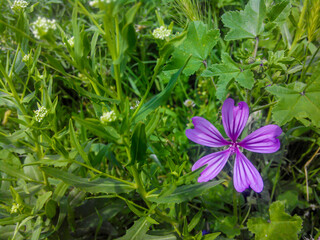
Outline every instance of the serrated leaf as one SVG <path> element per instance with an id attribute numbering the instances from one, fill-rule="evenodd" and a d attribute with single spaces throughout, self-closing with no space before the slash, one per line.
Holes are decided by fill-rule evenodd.
<path id="1" fill-rule="evenodd" d="M 260 240 L 275 240 L 273 239 L 281 240 L 293 239 L 292 240 L 298 239 L 298 234 L 302 227 L 302 220 L 299 216 L 295 215 L 293 217 L 288 214 L 284 212 L 284 203 L 279 201 L 272 203 L 269 209 L 270 221 L 268 221 L 262 218 L 253 218 L 249 219 L 247 225 L 249 230 L 255 234 L 255 239 Z"/>
<path id="2" fill-rule="evenodd" d="M 129 164 L 134 164 L 140 162 L 138 163 L 145 161 L 146 155 L 147 145 L 147 141 L 145 129 L 145 124 L 141 122 L 139 122 L 135 127 L 132 135 L 131 142 L 130 155 L 131 153 L 131 163 Z"/>
<path id="3" fill-rule="evenodd" d="M 229 12 L 225 13 L 222 17 L 222 21 L 226 27 L 230 27 L 230 30 L 225 37 L 225 40 L 229 41 L 230 40 L 236 40 L 246 38 L 254 38 L 261 34 L 264 29 L 264 25 L 263 21 L 266 15 L 266 6 L 264 0 L 250 0 L 245 7 L 244 11 L 237 11 Z"/>
<path id="4" fill-rule="evenodd" d="M 205 191 L 223 182 L 224 182 L 224 180 L 220 180 L 218 181 L 214 181 L 203 183 L 198 183 L 191 185 L 187 185 L 181 186 L 176 188 L 174 192 L 167 196 L 162 197 L 158 197 L 158 195 L 150 195 L 148 198 L 150 201 L 158 203 L 179 203 L 190 200 L 191 199 L 197 196 L 198 196 L 202 195 Z"/>
<path id="5" fill-rule="evenodd" d="M 285 0 L 275 5 L 268 11 L 267 16 L 270 22 L 281 23 L 285 21 L 290 13 L 290 9 L 291 5 L 290 6 L 290 1 L 286 0 Z"/>
<path id="6" fill-rule="evenodd" d="M 84 191 L 94 193 L 118 193 L 129 192 L 135 189 L 130 185 L 122 182 L 111 179 L 109 179 L 99 178 L 91 181 L 91 180 L 87 178 L 83 178 L 79 177 L 67 172 L 53 168 L 45 167 L 41 168 L 44 172 L 53 177 L 61 180 L 67 184 L 78 188 Z"/>
<path id="7" fill-rule="evenodd" d="M 127 230 L 126 234 L 122 237 L 117 239 L 118 240 L 140 240 L 145 238 L 146 233 L 151 225 L 152 224 L 148 222 L 146 217 L 143 217 L 138 220 L 134 222 L 134 224 L 131 228 Z"/>
<path id="8" fill-rule="evenodd" d="M 250 69 L 243 69 L 249 67 L 245 66 L 242 66 L 234 62 L 228 54 L 224 52 L 221 56 L 222 60 L 222 64 L 214 64 L 209 66 L 207 70 L 203 72 L 202 76 L 208 77 L 217 76 L 220 78 L 217 84 L 217 90 L 216 94 L 218 99 L 221 100 L 225 99 L 227 92 L 227 87 L 234 78 L 238 82 L 240 86 L 250 89 L 254 86 L 254 75 Z"/>
<path id="9" fill-rule="evenodd" d="M 276 96 L 278 102 L 272 110 L 272 116 L 274 121 L 279 125 L 283 125 L 290 121 L 294 118 L 298 119 L 302 119 L 309 118 L 315 126 L 320 127 L 320 69 L 313 73 L 313 74 L 309 84 L 307 85 L 303 83 L 299 82 L 289 84 L 288 87 L 278 86 L 276 85 L 266 88 L 267 91 Z"/>
<path id="10" fill-rule="evenodd" d="M 191 55 L 193 55 L 183 71 L 185 75 L 189 76 L 196 72 L 201 66 L 208 56 L 213 47 L 215 46 L 220 35 L 219 30 L 211 29 L 207 25 L 200 21 L 193 21 L 188 26 L 186 39 L 179 45 L 173 53 L 171 60 L 167 66 L 166 65 L 166 70 L 178 69 L 182 67 L 188 57 Z"/>

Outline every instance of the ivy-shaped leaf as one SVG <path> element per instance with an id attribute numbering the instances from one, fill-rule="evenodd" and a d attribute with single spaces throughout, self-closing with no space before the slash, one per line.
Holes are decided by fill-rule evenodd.
<path id="1" fill-rule="evenodd" d="M 276 96 L 278 102 L 272 110 L 272 116 L 274 121 L 279 125 L 283 125 L 291 120 L 295 118 L 301 121 L 306 122 L 306 118 L 309 118 L 315 126 L 320 127 L 320 68 L 315 72 L 314 72 L 308 84 L 300 82 L 291 83 L 287 87 L 274 85 L 266 88 L 267 91 Z"/>
<path id="2" fill-rule="evenodd" d="M 249 68 L 251 66 L 243 66 L 234 62 L 230 56 L 226 53 L 222 53 L 222 64 L 215 64 L 211 65 L 208 69 L 203 72 L 202 76 L 205 77 L 219 76 L 219 80 L 217 84 L 217 90 L 216 95 L 219 100 L 223 100 L 226 96 L 228 92 L 227 93 L 227 88 L 233 78 L 241 86 L 248 89 L 252 88 L 254 84 L 254 76 L 252 72 Z"/>
<path id="3" fill-rule="evenodd" d="M 272 203 L 269 209 L 270 221 L 268 221 L 262 218 L 253 218 L 249 219 L 247 224 L 248 228 L 251 232 L 255 234 L 255 240 L 273 240 L 275 239 L 280 240 L 285 240 L 289 239 L 293 240 L 298 239 L 297 233 L 298 234 L 302 227 L 302 219 L 296 215 L 292 217 L 284 211 L 284 203 L 279 201 Z"/>
<path id="4" fill-rule="evenodd" d="M 222 16 L 222 20 L 225 26 L 231 29 L 225 37 L 225 40 L 234 40 L 246 38 L 254 38 L 261 34 L 264 30 L 264 25 L 263 21 L 266 15 L 266 6 L 264 0 L 250 0 L 243 11 L 235 11 L 226 13 Z"/>
<path id="5" fill-rule="evenodd" d="M 187 35 L 186 38 L 173 53 L 171 60 L 166 67 L 165 70 L 173 70 L 181 68 L 189 56 L 193 55 L 183 71 L 185 75 L 189 76 L 196 72 L 203 64 L 204 67 L 204 62 L 208 56 L 210 52 L 217 42 L 220 35 L 219 30 L 209 29 L 207 25 L 200 21 L 194 21 L 189 24 L 187 31 Z"/>

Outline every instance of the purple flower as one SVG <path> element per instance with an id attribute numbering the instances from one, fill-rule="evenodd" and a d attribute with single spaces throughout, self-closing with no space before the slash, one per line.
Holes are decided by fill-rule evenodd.
<path id="1" fill-rule="evenodd" d="M 281 135 L 282 131 L 280 127 L 276 125 L 267 125 L 251 133 L 241 141 L 237 141 L 247 122 L 249 114 L 249 106 L 244 102 L 240 102 L 235 108 L 233 99 L 227 98 L 222 107 L 222 120 L 225 131 L 230 140 L 226 140 L 214 126 L 208 121 L 201 117 L 193 117 L 192 120 L 194 125 L 194 129 L 186 129 L 186 136 L 195 143 L 210 147 L 217 147 L 230 146 L 225 150 L 212 153 L 201 158 L 193 165 L 192 170 L 193 171 L 207 164 L 206 168 L 203 171 L 198 179 L 198 182 L 206 182 L 217 176 L 228 160 L 230 155 L 236 154 L 233 172 L 233 180 L 235 189 L 239 192 L 241 192 L 250 187 L 256 192 L 261 192 L 263 189 L 263 181 L 260 174 L 252 164 L 239 149 L 240 147 L 253 152 L 264 153 L 272 153 L 277 151 L 280 147 L 280 141 L 276 138 Z"/>

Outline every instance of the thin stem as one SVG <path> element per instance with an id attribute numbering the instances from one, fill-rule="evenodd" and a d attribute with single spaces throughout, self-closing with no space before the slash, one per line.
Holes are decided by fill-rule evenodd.
<path id="1" fill-rule="evenodd" d="M 131 182 L 129 182 L 127 181 L 113 176 L 98 170 L 84 163 L 79 162 L 75 160 L 71 160 L 72 162 L 82 166 L 90 170 L 99 174 L 107 177 L 124 183 L 130 185 L 135 188 L 137 188 L 137 185 Z"/>
<path id="2" fill-rule="evenodd" d="M 320 150 L 320 146 L 313 155 L 307 162 L 304 166 L 304 169 L 306 181 L 306 188 L 307 200 L 309 203 L 309 196 L 308 181 L 308 175 L 307 168 L 311 163 L 316 156 Z"/>
<path id="3" fill-rule="evenodd" d="M 251 113 L 261 110 L 265 109 L 266 108 L 270 107 L 276 104 L 278 102 L 274 102 L 267 104 L 260 107 L 258 107 L 252 110 Z"/>
<path id="4" fill-rule="evenodd" d="M 257 38 L 256 36 L 255 41 L 256 39 L 255 46 L 253 54 L 253 60 L 255 61 L 258 48 L 259 40 L 258 36 Z"/>

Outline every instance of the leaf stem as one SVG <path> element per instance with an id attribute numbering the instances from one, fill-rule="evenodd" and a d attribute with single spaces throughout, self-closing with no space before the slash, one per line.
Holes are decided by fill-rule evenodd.
<path id="1" fill-rule="evenodd" d="M 253 61 L 255 61 L 258 48 L 259 41 L 259 37 L 257 37 L 256 36 L 255 41 L 256 39 L 255 46 L 253 54 Z"/>

